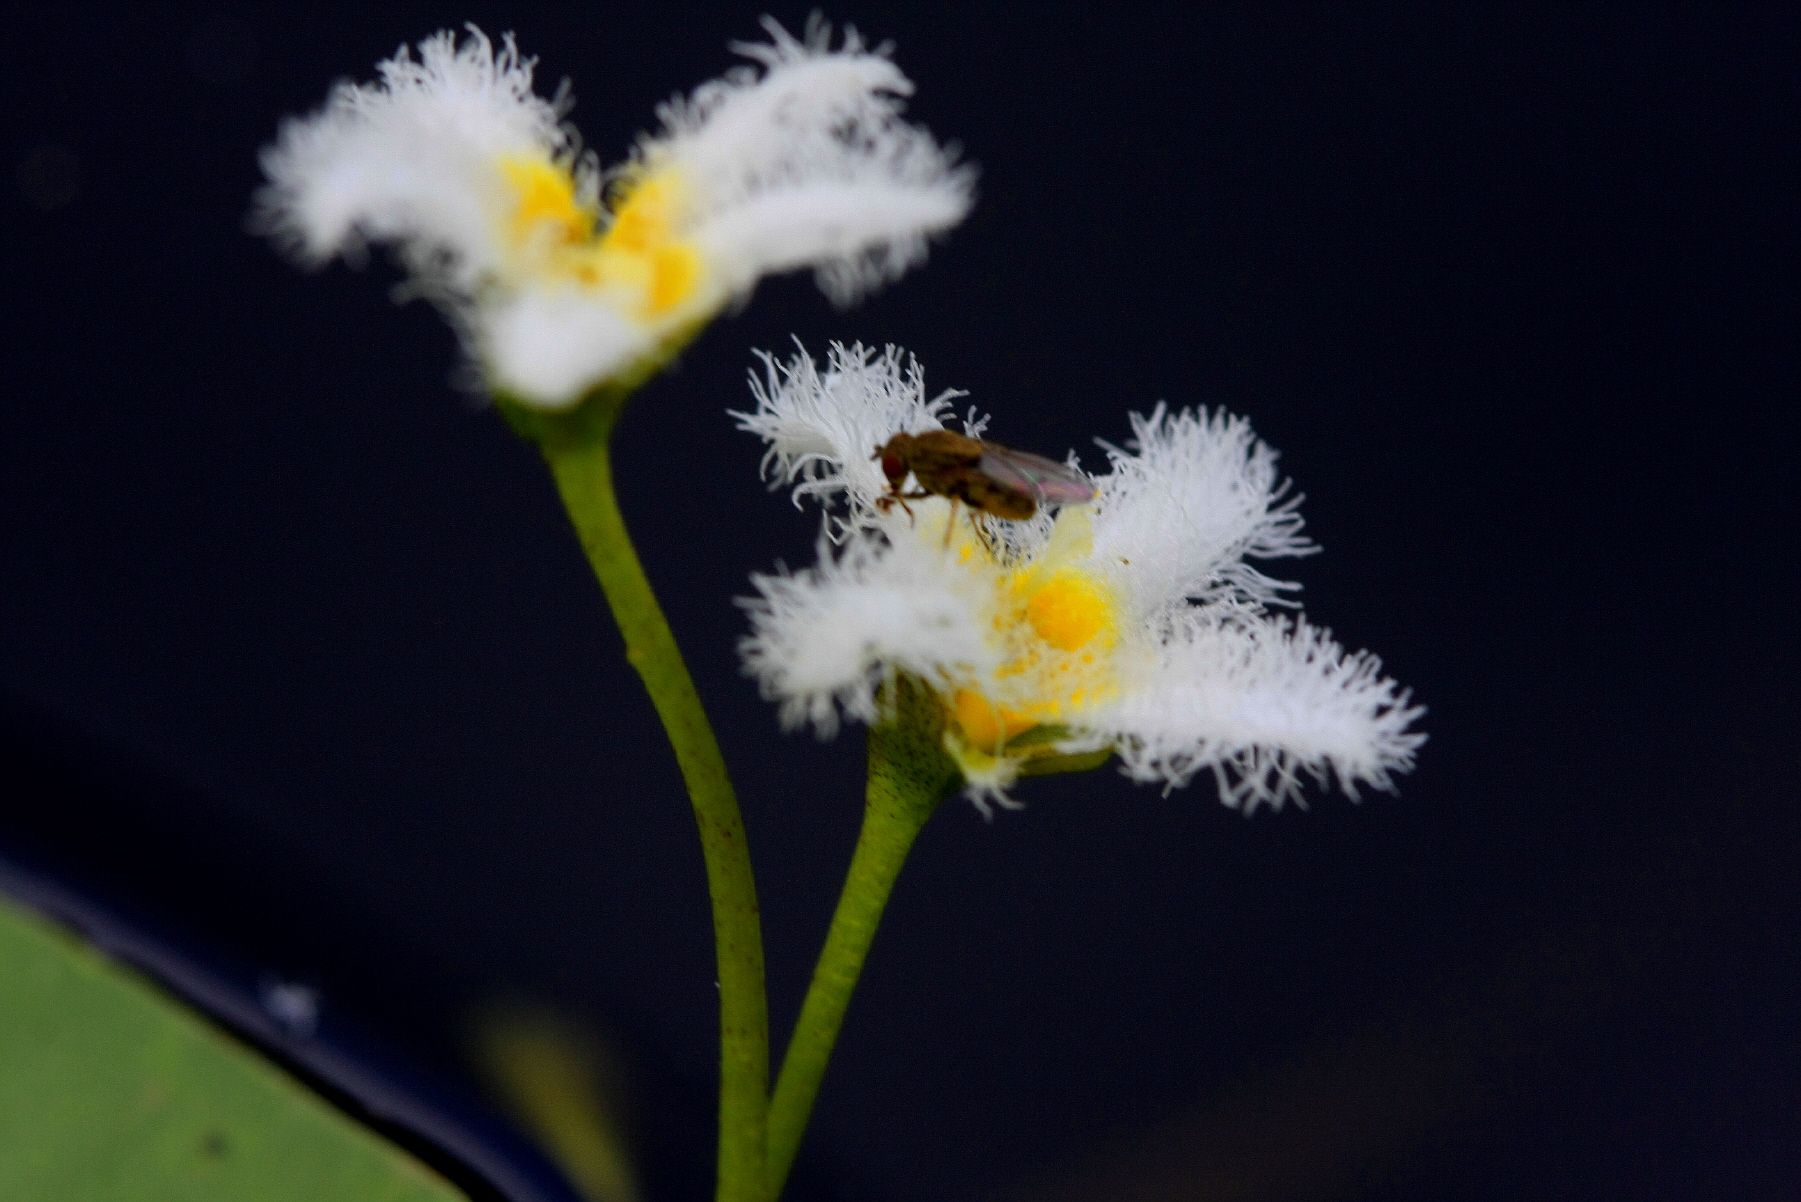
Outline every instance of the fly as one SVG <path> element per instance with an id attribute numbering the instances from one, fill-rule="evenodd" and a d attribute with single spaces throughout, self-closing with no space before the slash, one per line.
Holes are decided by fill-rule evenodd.
<path id="1" fill-rule="evenodd" d="M 1044 457 L 945 430 L 933 430 L 919 434 L 897 433 L 875 451 L 891 490 L 876 502 L 883 511 L 898 503 L 911 514 L 906 501 L 940 495 L 968 506 L 974 512 L 1016 521 L 1032 518 L 1041 504 L 1076 504 L 1092 501 L 1096 494 L 1090 479 L 1077 470 Z M 918 488 L 914 492 L 902 491 L 910 471 Z"/>

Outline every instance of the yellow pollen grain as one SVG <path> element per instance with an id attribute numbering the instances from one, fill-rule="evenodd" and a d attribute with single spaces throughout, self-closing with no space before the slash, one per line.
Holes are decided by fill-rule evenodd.
<path id="1" fill-rule="evenodd" d="M 993 584 L 992 641 L 997 660 L 986 679 L 954 692 L 947 700 L 948 717 L 958 736 L 952 742 L 974 755 L 1028 759 L 1043 748 L 1005 750 L 1023 732 L 1070 721 L 1118 694 L 1114 660 L 1120 638 L 1119 595 L 1108 577 L 1087 570 L 1088 530 L 1085 520 L 1070 520 L 1066 509 L 1053 531 L 1051 546 L 1033 561 L 1014 564 L 980 552 L 973 539 L 960 539 L 956 558 Z"/>
<path id="2" fill-rule="evenodd" d="M 1078 573 L 1065 571 L 1058 574 L 1036 591 L 1026 605 L 1026 617 L 1040 638 L 1062 651 L 1074 651 L 1088 643 L 1111 623 L 1111 606 L 1108 598 L 1095 582 Z"/>

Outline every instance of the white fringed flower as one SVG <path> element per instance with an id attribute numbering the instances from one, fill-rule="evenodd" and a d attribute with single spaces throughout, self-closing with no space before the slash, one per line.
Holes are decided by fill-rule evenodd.
<path id="1" fill-rule="evenodd" d="M 533 93 L 533 60 L 521 58 L 510 36 L 497 49 L 472 25 L 463 41 L 444 31 L 380 64 L 378 83 L 338 86 L 321 112 L 288 122 L 261 160 L 269 181 L 258 197 L 258 222 L 307 263 L 358 256 L 367 242 L 392 243 L 421 291 L 439 303 L 455 322 L 489 386 L 528 404 L 551 409 L 569 407 L 598 384 L 645 368 L 765 275 L 811 266 L 825 292 L 839 304 L 896 277 L 925 257 L 927 238 L 961 221 L 971 201 L 972 172 L 954 165 L 927 132 L 899 118 L 912 85 L 881 49 L 868 51 L 853 30 L 834 51 L 828 26 L 814 22 L 802 41 L 766 19 L 771 42 L 735 47 L 753 62 L 660 107 L 661 132 L 642 138 L 627 164 L 603 174 L 562 119 L 570 102 Z"/>
<path id="2" fill-rule="evenodd" d="M 741 425 L 769 441 L 765 473 L 842 509 L 829 524 L 814 568 L 755 578 L 743 659 L 789 727 L 809 725 L 829 737 L 843 718 L 877 720 L 881 685 L 897 670 L 927 681 L 946 706 L 946 743 L 978 805 L 999 800 L 1018 775 L 1044 758 L 1113 749 L 1128 776 L 1174 787 L 1209 769 L 1226 804 L 1247 810 L 1300 797 L 1302 773 L 1354 795 L 1361 784 L 1389 790 L 1426 736 L 1408 730 L 1422 712 L 1366 652 L 1347 654 L 1322 629 L 1266 610 L 1296 585 L 1273 580 L 1244 561 L 1311 554 L 1294 497 L 1275 469 L 1276 455 L 1238 418 L 1206 411 L 1134 415 L 1128 448 L 1106 447 L 1111 471 L 1095 478 L 1096 501 L 1019 523 L 984 518 L 985 536 L 941 498 L 910 502 L 914 515 L 876 505 L 888 486 L 869 454 L 893 432 L 940 429 L 952 392 L 928 401 L 918 364 L 901 351 L 835 346 L 823 372 L 803 353 L 751 380 L 757 411 L 738 415 Z"/>

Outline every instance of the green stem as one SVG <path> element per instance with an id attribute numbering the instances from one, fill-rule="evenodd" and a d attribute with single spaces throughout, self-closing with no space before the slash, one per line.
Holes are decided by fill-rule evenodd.
<path id="1" fill-rule="evenodd" d="M 865 816 L 848 876 L 782 1066 L 770 1107 L 768 1164 L 772 1197 L 779 1196 L 795 1157 L 849 1003 L 890 893 L 914 840 L 939 803 L 961 784 L 960 774 L 942 747 L 943 709 L 924 685 L 901 676 L 886 693 L 887 718 L 870 727 L 868 738 L 868 777 Z"/>
<path id="2" fill-rule="evenodd" d="M 765 1154 L 768 1101 L 768 1021 L 758 904 L 743 823 L 720 751 L 671 631 L 635 553 L 617 503 L 610 459 L 610 434 L 629 388 L 623 387 L 595 396 L 567 416 L 531 413 L 503 400 L 502 410 L 518 431 L 537 440 L 626 644 L 626 657 L 641 677 L 673 747 L 698 821 L 712 905 L 720 993 L 721 1061 L 717 1199 L 721 1202 L 765 1202 L 769 1198 Z"/>

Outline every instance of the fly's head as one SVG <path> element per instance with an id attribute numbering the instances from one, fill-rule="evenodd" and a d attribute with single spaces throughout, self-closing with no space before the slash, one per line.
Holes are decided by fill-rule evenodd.
<path id="1" fill-rule="evenodd" d="M 884 445 L 876 448 L 876 453 L 872 458 L 879 459 L 882 471 L 894 491 L 899 492 L 909 472 L 913 440 L 913 436 L 904 432 L 898 432 Z"/>

